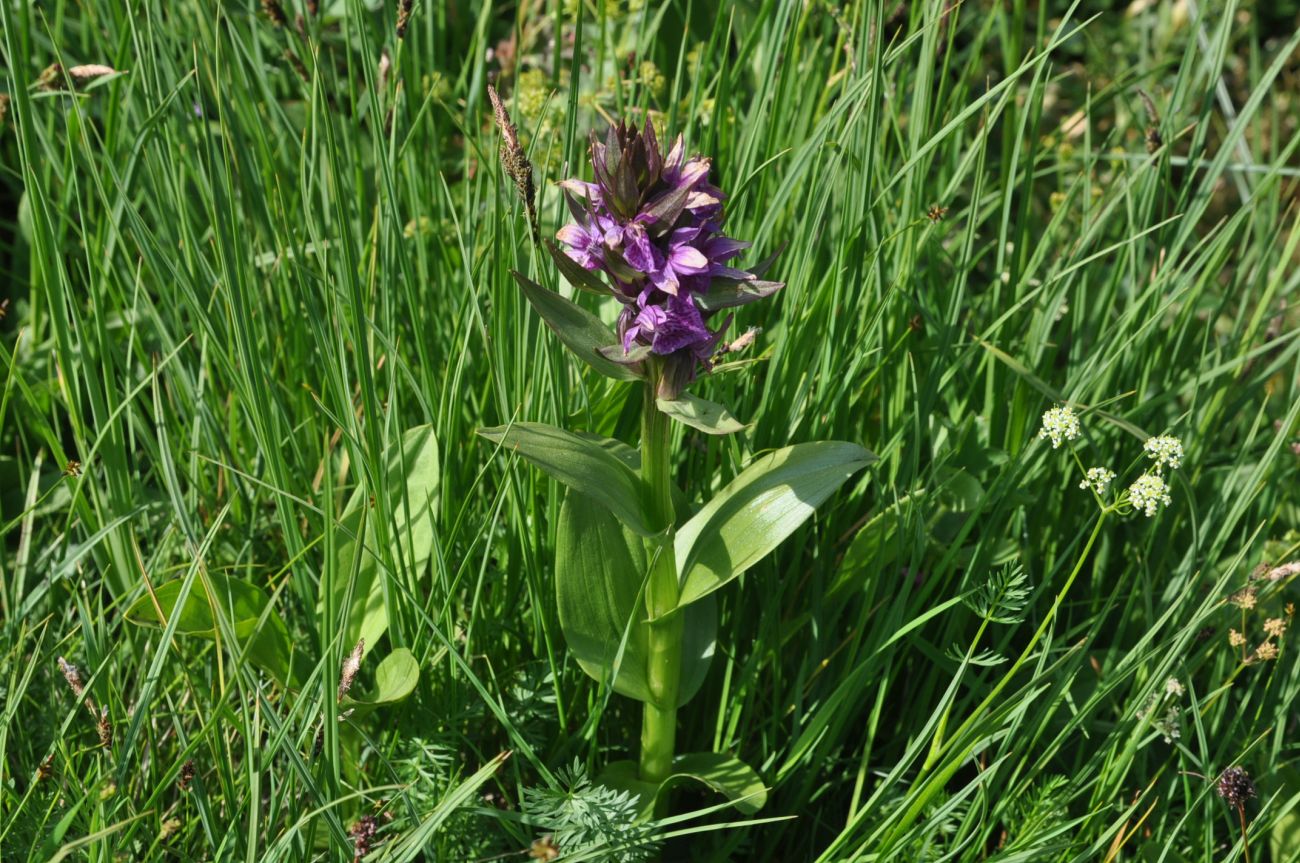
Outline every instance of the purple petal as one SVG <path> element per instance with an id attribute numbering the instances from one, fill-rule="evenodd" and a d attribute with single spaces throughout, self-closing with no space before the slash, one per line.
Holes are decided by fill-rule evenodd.
<path id="1" fill-rule="evenodd" d="M 633 223 L 624 228 L 623 237 L 625 245 L 623 251 L 625 259 L 633 268 L 643 273 L 649 273 L 654 271 L 662 265 L 662 255 L 653 246 L 644 228 L 640 224 Z"/>
<path id="2" fill-rule="evenodd" d="M 651 280 L 655 287 L 661 291 L 670 295 L 674 296 L 678 295 L 680 284 L 672 266 L 666 266 L 661 269 L 656 270 L 650 273 Z"/>
<path id="3" fill-rule="evenodd" d="M 675 297 L 670 299 L 662 309 L 660 319 L 656 323 L 651 347 L 654 352 L 661 355 L 668 354 L 709 341 L 713 335 L 706 327 L 699 310 L 689 297 Z"/>
<path id="4" fill-rule="evenodd" d="M 574 224 L 565 224 L 556 234 L 557 239 L 575 249 L 585 248 L 591 244 L 591 234 L 581 226 Z"/>
<path id="5" fill-rule="evenodd" d="M 696 274 L 704 272 L 709 268 L 709 260 L 697 249 L 691 246 L 678 246 L 672 250 L 668 261 L 676 272 L 684 274 Z"/>
<path id="6" fill-rule="evenodd" d="M 751 243 L 722 236 L 715 236 L 704 242 L 700 247 L 701 252 L 712 262 L 722 262 L 734 257 L 743 250 L 750 247 Z"/>

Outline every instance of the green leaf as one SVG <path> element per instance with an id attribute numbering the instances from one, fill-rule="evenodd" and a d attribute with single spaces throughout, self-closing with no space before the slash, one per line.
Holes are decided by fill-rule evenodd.
<path id="1" fill-rule="evenodd" d="M 359 713 L 365 708 L 372 708 L 402 701 L 414 691 L 419 679 L 419 664 L 408 648 L 398 648 L 386 656 L 375 670 L 375 688 L 373 693 L 360 697 L 348 699 L 358 705 Z"/>
<path id="2" fill-rule="evenodd" d="M 629 350 L 625 350 L 622 344 L 614 344 L 601 347 L 597 349 L 598 353 L 607 360 L 625 367 L 630 367 L 648 359 L 652 352 L 648 346 L 638 345 Z"/>
<path id="3" fill-rule="evenodd" d="M 758 811 L 766 804 L 767 790 L 758 774 L 750 767 L 735 757 L 722 753 L 707 752 L 678 755 L 673 762 L 673 775 L 666 781 L 665 785 L 687 780 L 693 780 L 704 784 L 728 798 L 736 809 L 747 816 Z"/>
<path id="4" fill-rule="evenodd" d="M 1270 832 L 1270 842 L 1272 853 L 1272 858 L 1280 863 L 1293 863 L 1300 860 L 1300 807 L 1293 805 L 1289 810 L 1285 809 L 1276 819 Z M 1275 777 L 1281 792 L 1278 796 L 1280 800 L 1288 796 L 1293 800 L 1300 788 L 1300 770 L 1288 765 L 1278 767 Z"/>
<path id="5" fill-rule="evenodd" d="M 755 279 L 742 279 L 738 280 L 715 280 L 708 292 L 697 297 L 697 303 L 705 312 L 714 312 L 722 309 L 735 307 L 760 300 L 770 296 L 782 288 L 785 283 Z"/>
<path id="6" fill-rule="evenodd" d="M 738 420 L 723 406 L 684 392 L 675 400 L 657 399 L 658 409 L 678 422 L 710 435 L 724 435 L 736 433 L 745 429 L 746 425 Z"/>
<path id="7" fill-rule="evenodd" d="M 914 504 L 927 493 L 923 490 L 918 490 L 902 497 L 876 514 L 859 529 L 850 544 L 827 592 L 827 596 L 833 596 L 841 590 L 854 584 L 861 584 L 860 579 L 868 574 L 883 572 L 897 561 L 902 550 L 904 539 L 898 535 L 911 514 Z"/>
<path id="8" fill-rule="evenodd" d="M 391 544 L 391 558 L 397 565 L 406 567 L 415 578 L 422 576 L 432 555 L 441 474 L 437 443 L 431 425 L 422 425 L 405 431 L 400 446 L 392 446 L 385 459 L 386 485 L 393 497 L 389 507 L 393 521 L 388 533 Z M 339 521 L 345 537 L 339 545 L 335 599 L 339 607 L 347 600 L 349 583 L 356 569 L 346 619 L 345 643 L 351 645 L 363 638 L 366 654 L 376 645 L 388 627 L 388 612 L 385 601 L 384 582 L 377 553 L 379 531 L 373 521 L 375 510 L 365 511 L 370 502 L 370 490 L 359 485 L 350 498 Z M 364 530 L 360 562 L 357 562 L 358 538 Z"/>
<path id="9" fill-rule="evenodd" d="M 685 606 L 724 586 L 775 548 L 813 514 L 816 507 L 844 483 L 850 476 L 876 459 L 874 455 L 854 443 L 827 441 L 793 445 L 757 458 L 676 533 L 676 552 L 682 588 L 679 606 Z"/>
<path id="10" fill-rule="evenodd" d="M 267 595 L 254 584 L 217 573 L 206 575 L 211 594 L 200 580 L 195 579 L 183 605 L 177 608 L 184 579 L 168 581 L 155 588 L 152 599 L 147 593 L 127 608 L 126 619 L 136 624 L 161 628 L 174 617 L 178 617 L 175 631 L 180 634 L 217 640 L 217 624 L 213 604 L 229 622 L 239 642 L 238 650 L 245 651 L 250 662 L 266 671 L 281 685 L 291 685 L 294 677 L 291 667 L 292 646 L 284 620 L 270 605 Z"/>
<path id="11" fill-rule="evenodd" d="M 638 380 L 642 377 L 629 367 L 609 360 L 599 352 L 600 348 L 619 344 L 618 338 L 598 317 L 555 292 L 546 289 L 516 272 L 511 273 L 520 285 L 527 299 L 549 327 L 571 351 L 598 372 L 613 379 L 625 381 Z"/>
<path id="12" fill-rule="evenodd" d="M 477 430 L 478 434 L 523 457 L 566 486 L 588 495 L 611 512 L 636 533 L 649 537 L 661 532 L 651 528 L 645 509 L 645 494 L 643 481 L 612 451 L 612 446 L 591 435 L 578 435 L 548 425 L 536 423 L 515 423 L 511 425 Z"/>
<path id="13" fill-rule="evenodd" d="M 560 623 L 570 650 L 586 674 L 619 693 L 643 702 L 651 701 L 647 680 L 648 632 L 642 589 L 649 561 L 642 540 L 618 522 L 608 510 L 587 496 L 570 490 L 561 509 L 557 532 L 556 591 Z M 699 689 L 707 674 L 716 643 L 717 605 L 710 599 L 687 608 L 678 704 L 683 706 Z"/>
<path id="14" fill-rule="evenodd" d="M 643 820 L 651 817 L 657 797 L 675 785 L 690 781 L 701 783 L 723 795 L 743 814 L 752 815 L 766 804 L 767 790 L 757 773 L 737 758 L 723 753 L 693 753 L 675 756 L 671 774 L 658 786 L 640 779 L 636 762 L 625 760 L 610 763 L 598 777 L 598 783 L 617 790 L 623 790 L 639 797 L 639 815 Z"/>

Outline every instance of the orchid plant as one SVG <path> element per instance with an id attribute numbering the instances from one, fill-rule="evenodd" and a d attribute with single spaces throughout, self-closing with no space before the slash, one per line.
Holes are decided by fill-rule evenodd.
<path id="1" fill-rule="evenodd" d="M 853 442 L 802 443 L 759 455 L 711 500 L 694 509 L 674 483 L 673 422 L 713 435 L 735 434 L 746 428 L 727 409 L 687 392 L 693 381 L 711 370 L 732 317 L 725 310 L 773 295 L 783 284 L 761 278 L 771 260 L 745 271 L 734 263 L 749 244 L 724 235 L 724 194 L 709 182 L 710 160 L 687 156 L 680 136 L 664 155 L 649 122 L 641 129 L 621 123 L 610 128 L 604 142 L 593 136 L 590 151 L 594 182 L 572 179 L 560 183 L 572 219 L 547 246 L 558 269 L 576 289 L 614 298 L 621 304 L 616 333 L 586 309 L 514 272 L 529 302 L 571 352 L 600 374 L 636 385 L 628 397 L 642 399 L 639 452 L 618 441 L 528 422 L 481 430 L 479 434 L 528 460 L 568 487 L 557 527 L 556 591 L 560 622 L 570 650 L 586 674 L 644 705 L 639 760 L 608 764 L 600 782 L 638 794 L 643 815 L 665 812 L 667 786 L 692 777 L 723 793 L 743 812 L 757 811 L 767 794 L 757 773 L 729 754 L 676 752 L 676 714 L 701 688 L 713 654 L 718 619 L 715 593 L 764 557 L 811 516 L 817 506 L 875 457 Z M 520 190 L 531 189 L 531 173 L 524 182 L 512 129 L 498 103 L 503 162 Z"/>

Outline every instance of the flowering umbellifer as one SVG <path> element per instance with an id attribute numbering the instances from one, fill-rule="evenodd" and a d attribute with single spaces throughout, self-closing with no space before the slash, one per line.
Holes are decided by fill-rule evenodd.
<path id="1" fill-rule="evenodd" d="M 593 137 L 590 151 L 595 183 L 572 179 L 560 182 L 574 220 L 556 233 L 566 250 L 555 255 L 561 268 L 572 274 L 570 260 L 586 271 L 603 273 L 608 279 L 606 289 L 624 305 L 617 326 L 622 348 L 602 352 L 611 360 L 634 365 L 653 355 L 663 358 L 664 370 L 660 380 L 660 398 L 675 399 L 701 368 L 707 370 L 732 317 L 711 328 L 710 321 L 717 312 L 767 297 L 782 287 L 782 283 L 760 280 L 763 265 L 751 270 L 738 269 L 730 263 L 751 244 L 723 235 L 724 193 L 707 181 L 711 162 L 700 155 L 687 158 L 680 135 L 666 155 L 662 154 L 651 123 L 647 121 L 642 131 L 624 122 L 610 127 L 604 143 Z"/>
<path id="2" fill-rule="evenodd" d="M 1050 439 L 1053 449 L 1059 448 L 1062 442 L 1076 440 L 1080 434 L 1080 426 L 1077 416 L 1071 407 L 1067 406 L 1052 407 L 1043 414 L 1041 427 L 1038 435 L 1038 439 Z"/>

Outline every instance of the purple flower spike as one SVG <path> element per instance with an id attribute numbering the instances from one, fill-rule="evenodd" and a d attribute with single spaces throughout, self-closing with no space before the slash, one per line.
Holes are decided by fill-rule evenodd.
<path id="1" fill-rule="evenodd" d="M 647 121 L 643 131 L 624 123 L 611 127 L 603 142 L 593 137 L 590 153 L 595 183 L 573 178 L 561 182 L 575 221 L 556 233 L 569 258 L 588 270 L 605 273 L 613 294 L 626 304 L 618 325 L 626 354 L 639 347 L 665 359 L 659 395 L 672 400 L 694 378 L 700 368 L 708 369 L 731 317 L 711 330 L 708 321 L 720 310 L 769 296 L 781 287 L 780 283 L 759 280 L 757 274 L 729 264 L 751 244 L 722 235 L 725 194 L 708 182 L 711 161 L 701 155 L 687 157 L 680 135 L 665 157 Z"/>

